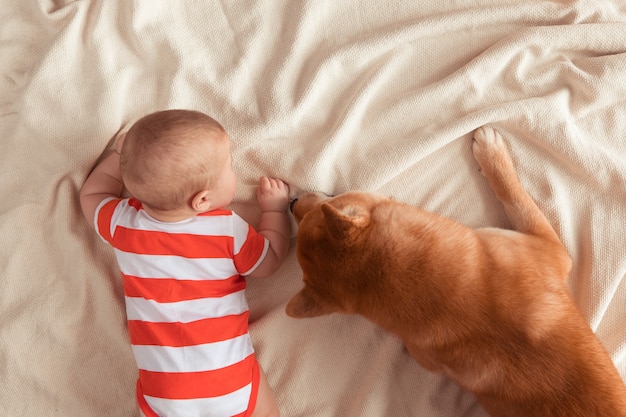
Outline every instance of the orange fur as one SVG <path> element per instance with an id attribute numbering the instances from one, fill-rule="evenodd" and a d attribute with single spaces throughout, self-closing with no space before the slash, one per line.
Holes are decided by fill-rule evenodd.
<path id="1" fill-rule="evenodd" d="M 587 417 L 609 417 L 626 416 L 626 387 L 606 351 L 591 330 L 569 295 L 565 282 L 571 266 L 571 261 L 557 235 L 519 181 L 501 136 L 488 126 L 474 133 L 473 152 L 483 174 L 503 205 L 515 231 L 487 228 L 476 230 L 437 215 L 373 194 L 353 192 L 330 198 L 313 193 L 303 195 L 293 204 L 293 213 L 298 223 L 297 254 L 303 272 L 304 288 L 288 303 L 287 312 L 292 317 L 311 317 L 336 312 L 360 314 L 400 337 L 413 357 L 426 369 L 442 372 L 473 393 L 491 416 L 523 417 L 542 416 Z"/>

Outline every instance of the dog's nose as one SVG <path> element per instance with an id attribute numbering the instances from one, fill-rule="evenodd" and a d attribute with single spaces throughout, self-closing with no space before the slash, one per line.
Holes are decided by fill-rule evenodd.
<path id="1" fill-rule="evenodd" d="M 289 205 L 290 212 L 293 213 L 293 208 L 298 199 L 299 198 L 295 198 L 292 200 L 291 201 Z"/>

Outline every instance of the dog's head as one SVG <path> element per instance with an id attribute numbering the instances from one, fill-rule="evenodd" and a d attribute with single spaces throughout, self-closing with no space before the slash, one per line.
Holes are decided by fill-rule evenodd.
<path id="1" fill-rule="evenodd" d="M 383 198 L 369 193 L 349 192 L 332 198 L 318 193 L 304 194 L 292 203 L 291 209 L 298 224 L 297 247 L 297 257 L 303 273 L 304 287 L 287 305 L 287 315 L 294 317 L 313 317 L 338 311 L 343 312 L 356 312 L 355 303 L 359 302 L 368 291 L 368 283 L 367 270 L 377 263 L 376 246 L 369 237 L 376 223 L 373 213 Z"/>

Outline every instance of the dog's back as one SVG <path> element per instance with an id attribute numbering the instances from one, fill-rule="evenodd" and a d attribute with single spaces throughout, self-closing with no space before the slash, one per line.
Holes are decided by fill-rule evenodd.
<path id="1" fill-rule="evenodd" d="M 529 235 L 495 229 L 473 230 L 449 220 L 391 200 L 379 200 L 370 210 L 368 228 L 359 238 L 366 237 L 363 242 L 352 241 L 348 249 L 365 263 L 347 261 L 339 272 L 342 282 L 354 283 L 336 290 L 359 313 L 400 336 L 411 354 L 425 367 L 446 374 L 474 393 L 492 416 L 603 416 L 626 416 L 626 389 L 608 354 L 593 333 L 569 295 L 565 280 L 571 267 L 571 260 L 560 243 Z M 345 248 L 332 248 L 333 252 L 340 253 Z M 350 198 L 358 205 L 358 195 Z"/>

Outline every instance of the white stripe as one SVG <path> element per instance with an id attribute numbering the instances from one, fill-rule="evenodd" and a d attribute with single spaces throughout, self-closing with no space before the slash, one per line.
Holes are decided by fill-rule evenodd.
<path id="1" fill-rule="evenodd" d="M 129 205 L 127 199 L 121 201 L 116 207 L 111 217 L 111 231 L 110 229 L 111 236 L 114 236 L 115 228 L 117 227 L 117 223 L 123 218 L 129 215 L 133 215 L 136 213 L 136 209 Z"/>
<path id="2" fill-rule="evenodd" d="M 116 225 L 127 228 L 133 229 L 153 231 L 161 231 L 174 234 L 211 235 L 212 236 L 230 236 L 232 228 L 232 215 L 208 216 L 198 216 L 179 222 L 162 222 L 153 218 L 144 210 L 137 211 L 136 209 L 128 204 L 128 201 L 124 201 L 116 212 Z"/>
<path id="3" fill-rule="evenodd" d="M 139 369 L 156 372 L 201 372 L 219 369 L 241 362 L 254 352 L 249 335 L 245 334 L 228 340 L 205 344 L 179 347 L 144 345 L 133 345 L 132 349 Z"/>
<path id="4" fill-rule="evenodd" d="M 166 255 L 157 255 L 137 254 L 125 252 L 115 249 L 115 252 L 121 272 L 125 274 L 142 278 L 168 278 L 192 280 L 202 280 L 213 279 L 217 280 L 229 278 L 234 275 L 238 275 L 233 260 L 229 258 L 185 258 L 180 256 Z"/>
<path id="5" fill-rule="evenodd" d="M 251 383 L 238 390 L 226 395 L 220 397 L 188 400 L 171 400 L 147 396 L 143 396 L 148 404 L 158 415 L 167 416 L 202 417 L 219 417 L 236 415 L 242 413 L 247 410 L 250 400 L 252 389 Z"/>
<path id="6" fill-rule="evenodd" d="M 246 241 L 248 236 L 249 230 L 249 225 L 240 217 L 233 212 L 233 216 L 232 220 L 233 224 L 233 228 L 232 232 L 234 240 L 234 254 L 238 254 Z"/>
<path id="7" fill-rule="evenodd" d="M 127 320 L 139 320 L 149 322 L 174 322 L 187 323 L 208 318 L 217 318 L 232 315 L 238 315 L 248 311 L 248 305 L 245 296 L 245 289 L 222 297 L 216 298 L 207 298 L 169 303 L 159 303 L 153 300 L 148 300 L 138 297 L 125 297 L 127 314 Z"/>

